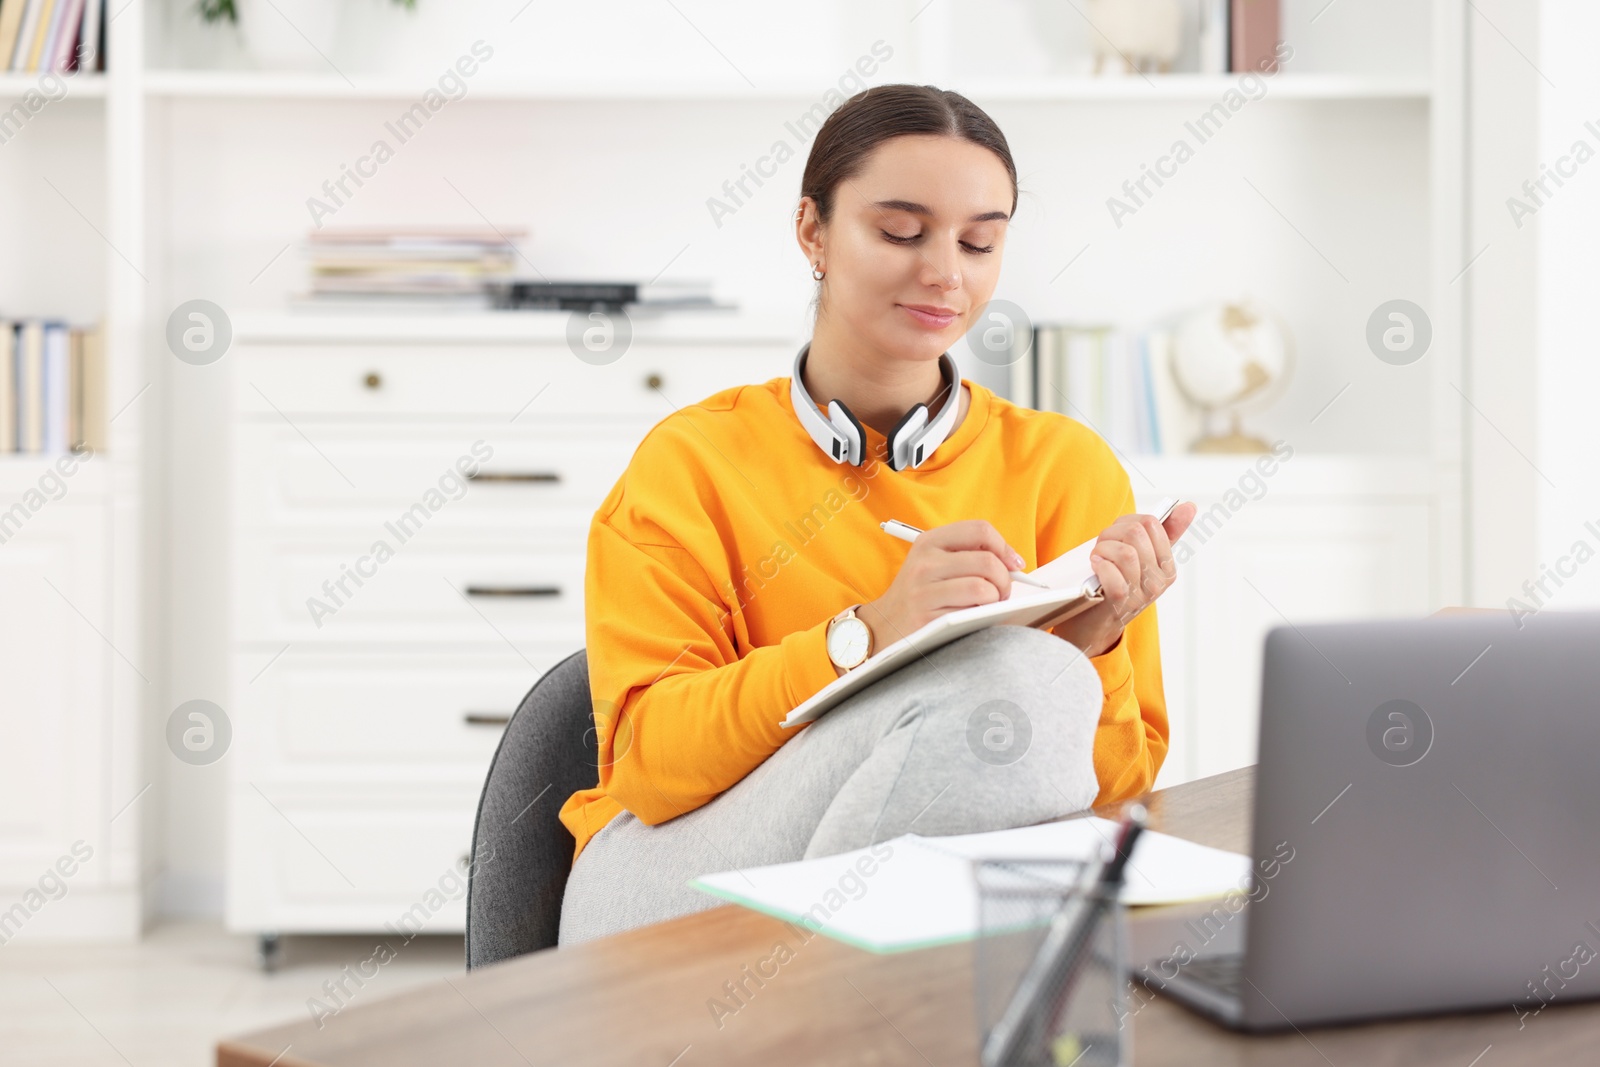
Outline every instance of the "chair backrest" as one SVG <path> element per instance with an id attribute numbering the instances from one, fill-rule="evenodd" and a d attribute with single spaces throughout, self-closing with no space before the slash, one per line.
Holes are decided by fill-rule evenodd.
<path id="1" fill-rule="evenodd" d="M 467 907 L 466 962 L 469 969 L 556 945 L 563 894 L 570 871 L 575 840 L 558 818 L 558 810 L 574 791 L 596 785 L 598 778 L 586 654 L 580 649 L 543 675 L 528 692 L 507 725 L 489 769 L 480 800 L 474 832 Z"/>

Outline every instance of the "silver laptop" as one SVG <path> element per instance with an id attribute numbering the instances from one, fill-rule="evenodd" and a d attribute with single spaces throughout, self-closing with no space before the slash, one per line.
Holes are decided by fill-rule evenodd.
<path id="1" fill-rule="evenodd" d="M 1189 943 L 1134 972 L 1145 984 L 1234 1029 L 1263 1030 L 1463 1009 L 1497 1009 L 1520 1016 L 1600 994 L 1600 612 L 1542 612 L 1515 622 L 1509 613 L 1275 628 L 1266 636 L 1252 846 L 1254 885 L 1236 918 L 1223 908 L 1212 922 L 1188 923 Z M 1228 941 L 1209 932 L 1230 919 L 1245 922 L 1242 954 L 1214 955 L 1206 947 Z"/>

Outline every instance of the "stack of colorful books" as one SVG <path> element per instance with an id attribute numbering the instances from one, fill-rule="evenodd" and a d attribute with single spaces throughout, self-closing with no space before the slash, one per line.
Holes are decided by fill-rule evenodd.
<path id="1" fill-rule="evenodd" d="M 510 282 L 518 254 L 516 242 L 527 235 L 524 229 L 437 228 L 415 229 L 363 228 L 324 228 L 309 234 L 310 299 L 315 302 L 417 302 L 439 305 L 488 306 L 490 291 Z"/>

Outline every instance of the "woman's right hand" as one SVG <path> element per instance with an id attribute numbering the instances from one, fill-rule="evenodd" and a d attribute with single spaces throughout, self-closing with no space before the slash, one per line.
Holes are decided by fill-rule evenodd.
<path id="1" fill-rule="evenodd" d="M 925 530 L 916 538 L 891 585 L 880 597 L 863 605 L 857 613 L 872 631 L 874 652 L 913 633 L 932 620 L 952 611 L 1009 598 L 1012 580 L 1008 571 L 1025 569 L 1026 563 L 992 524 L 984 520 L 964 520 Z"/>

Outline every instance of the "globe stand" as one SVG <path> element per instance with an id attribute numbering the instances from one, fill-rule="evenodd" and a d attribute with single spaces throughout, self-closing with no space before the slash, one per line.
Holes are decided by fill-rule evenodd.
<path id="1" fill-rule="evenodd" d="M 1230 429 L 1225 435 L 1207 434 L 1194 442 L 1190 449 L 1192 453 L 1215 454 L 1252 454 L 1267 453 L 1272 451 L 1270 444 L 1259 437 L 1242 432 L 1240 415 L 1234 411 L 1230 415 Z"/>

